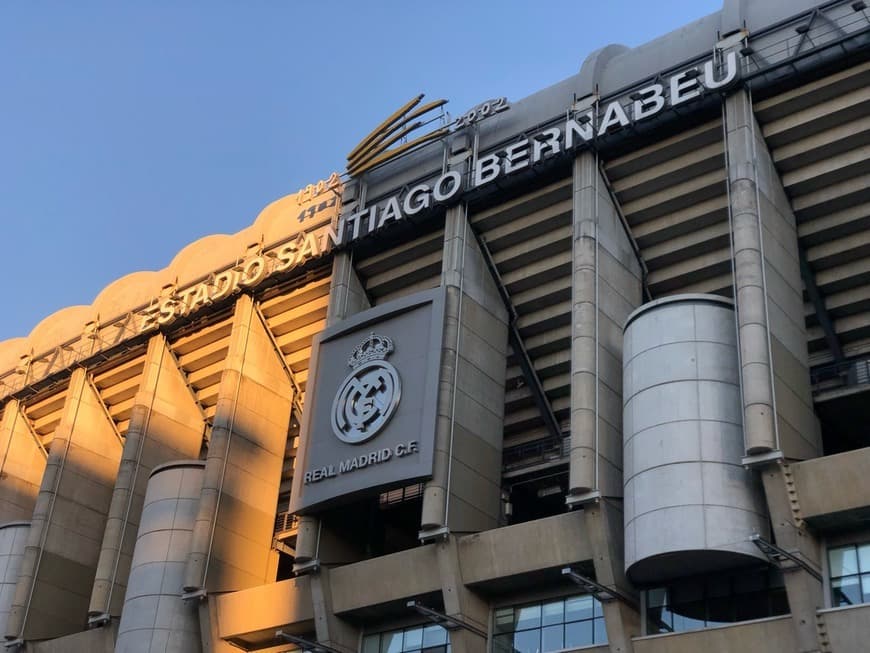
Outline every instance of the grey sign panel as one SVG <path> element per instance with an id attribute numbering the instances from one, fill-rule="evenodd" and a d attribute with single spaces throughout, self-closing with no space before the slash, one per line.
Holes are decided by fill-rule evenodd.
<path id="1" fill-rule="evenodd" d="M 309 382 L 291 503 L 291 511 L 304 512 L 349 500 L 359 495 L 427 478 L 432 474 L 435 423 L 444 315 L 444 289 L 437 288 L 394 301 L 357 314 L 325 330 L 314 344 L 312 374 Z"/>

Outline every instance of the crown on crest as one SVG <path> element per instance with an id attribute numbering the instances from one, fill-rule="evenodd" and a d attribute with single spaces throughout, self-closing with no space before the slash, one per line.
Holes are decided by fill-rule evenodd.
<path id="1" fill-rule="evenodd" d="M 369 337 L 357 346 L 347 361 L 349 366 L 354 369 L 373 360 L 384 360 L 388 355 L 394 351 L 393 342 L 389 337 L 378 335 L 372 332 Z"/>

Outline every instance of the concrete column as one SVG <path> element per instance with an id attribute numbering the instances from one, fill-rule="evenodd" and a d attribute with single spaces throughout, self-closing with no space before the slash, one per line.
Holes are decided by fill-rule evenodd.
<path id="1" fill-rule="evenodd" d="M 629 596 L 635 594 L 624 576 L 622 510 L 622 408 L 623 326 L 629 314 L 642 303 L 642 271 L 601 172 L 595 152 L 583 152 L 574 160 L 573 242 L 571 408 L 571 439 L 568 505 L 583 506 L 585 524 L 594 553 L 593 561 L 597 582 Z M 610 601 L 602 604 L 611 652 L 629 653 L 632 649 L 631 637 L 640 634 L 640 616 L 636 609 L 620 601 Z"/>
<path id="2" fill-rule="evenodd" d="M 568 503 L 581 503 L 600 495 L 622 497 L 622 327 L 630 312 L 642 303 L 642 276 L 639 263 L 599 170 L 596 155 L 585 151 L 575 159 L 573 175 L 574 193 L 574 209 L 572 313 L 571 442 Z"/>
<path id="3" fill-rule="evenodd" d="M 806 527 L 796 510 L 791 498 L 796 490 L 792 482 L 788 464 L 770 464 L 762 470 L 762 479 L 770 513 L 774 536 L 777 545 L 803 560 L 817 570 L 821 570 L 821 548 L 817 539 Z M 820 650 L 816 625 L 817 610 L 824 608 L 823 584 L 803 569 L 798 567 L 784 571 L 784 579 L 799 653 L 815 653 Z"/>
<path id="4" fill-rule="evenodd" d="M 293 396 L 293 388 L 280 356 L 252 299 L 242 294 L 236 304 L 229 349 L 221 379 L 198 513 L 192 535 L 184 586 L 187 592 L 201 591 L 216 592 L 244 589 L 275 579 L 266 577 L 269 566 L 275 514 Z"/>
<path id="5" fill-rule="evenodd" d="M 593 554 L 593 563 L 597 582 L 627 597 L 637 600 L 637 593 L 625 577 L 624 564 L 623 515 L 620 502 L 609 499 L 602 499 L 601 501 L 588 503 L 583 506 L 584 520 Z M 632 638 L 641 635 L 641 624 L 640 615 L 636 605 L 632 606 L 620 600 L 612 600 L 601 603 L 603 611 L 610 649 L 611 653 L 628 653 L 632 651 Z"/>
<path id="6" fill-rule="evenodd" d="M 796 226 L 793 212 L 756 120 L 748 92 L 740 90 L 725 99 L 726 138 L 735 276 L 735 291 L 740 352 L 746 455 L 751 456 L 777 453 L 781 460 L 812 458 L 820 454 L 820 432 L 812 407 Z M 819 543 L 800 520 L 799 501 L 786 463 L 763 464 L 761 472 L 776 544 L 820 569 Z M 822 584 L 802 569 L 785 572 L 786 588 L 800 653 L 818 650 L 815 609 L 823 607 Z"/>
<path id="7" fill-rule="evenodd" d="M 317 642 L 347 653 L 356 653 L 359 640 L 359 629 L 348 622 L 335 615 L 333 608 L 332 588 L 328 568 L 323 568 L 311 577 L 311 590 L 316 638 Z"/>
<path id="8" fill-rule="evenodd" d="M 484 633 L 488 632 L 489 610 L 489 603 L 467 588 L 463 580 L 459 558 L 457 537 L 451 534 L 447 539 L 438 543 L 436 551 L 442 587 L 442 594 L 445 614 L 458 619 Z M 459 628 L 449 632 L 451 647 L 455 653 L 485 653 L 487 640 L 473 631 Z"/>
<path id="9" fill-rule="evenodd" d="M 334 256 L 326 324 L 330 326 L 352 315 L 370 307 L 370 303 L 353 265 L 352 252 L 340 251 Z M 318 559 L 319 554 L 318 549 L 322 534 L 320 519 L 313 515 L 300 516 L 297 529 L 296 553 L 295 562 L 301 568 Z M 330 536 L 327 532 L 326 537 L 327 547 Z"/>
<path id="10" fill-rule="evenodd" d="M 47 454 L 22 411 L 19 401 L 13 399 L 6 403 L 0 423 L 0 450 L 3 456 L 0 462 L 0 524 L 21 520 L 30 521 L 33 512 L 46 464 Z"/>
<path id="11" fill-rule="evenodd" d="M 122 450 L 121 442 L 101 400 L 82 367 L 72 372 L 61 420 L 55 431 L 32 519 L 30 531 L 6 633 L 8 639 L 47 639 L 81 631 L 85 622 L 105 524 Z"/>
<path id="12" fill-rule="evenodd" d="M 92 619 L 104 620 L 110 616 L 120 616 L 149 475 L 155 466 L 177 459 L 198 459 L 206 420 L 163 335 L 159 334 L 152 337 L 149 343 L 140 387 L 135 399 L 118 473 L 115 483 L 89 608 Z"/>
<path id="13" fill-rule="evenodd" d="M 507 343 L 507 313 L 466 216 L 464 205 L 447 209 L 445 228 L 442 285 L 446 286 L 446 301 L 437 404 L 437 415 L 432 479 L 425 484 L 421 523 L 421 537 L 425 538 L 446 528 L 454 532 L 472 532 L 497 527 L 500 513 L 501 458 Z"/>
<path id="14" fill-rule="evenodd" d="M 786 458 L 799 460 L 817 456 L 820 451 L 820 431 L 813 412 L 805 329 L 796 225 L 793 212 L 754 115 L 748 92 L 741 90 L 725 98 L 725 109 L 732 240 L 734 249 L 735 291 L 741 364 L 745 442 L 747 455 L 765 454 L 778 449 Z"/>

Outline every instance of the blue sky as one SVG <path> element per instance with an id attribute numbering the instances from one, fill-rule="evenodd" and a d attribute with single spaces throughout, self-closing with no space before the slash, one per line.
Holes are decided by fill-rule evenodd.
<path id="1" fill-rule="evenodd" d="M 207 234 L 235 232 L 251 223 L 265 204 L 343 169 L 346 153 L 383 118 L 417 93 L 450 100 L 446 109 L 456 116 L 482 100 L 503 95 L 513 101 L 575 73 L 587 54 L 610 42 L 636 46 L 721 8 L 721 0 L 668 0 L 652 3 L 637 0 L 377 2 L 282 0 L 157 0 L 75 1 L 4 0 L 0 5 L 0 245 L 5 271 L 5 295 L 0 318 L 0 340 L 27 334 L 44 316 L 71 304 L 89 304 L 105 285 L 131 271 L 163 268 L 184 245 Z"/>

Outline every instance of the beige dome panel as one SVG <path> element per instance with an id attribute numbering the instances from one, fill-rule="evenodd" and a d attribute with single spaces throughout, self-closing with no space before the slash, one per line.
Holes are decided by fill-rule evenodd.
<path id="1" fill-rule="evenodd" d="M 252 226 L 253 229 L 262 234 L 263 242 L 268 245 L 280 240 L 284 240 L 299 231 L 301 224 L 298 220 L 298 216 L 305 207 L 297 202 L 297 195 L 289 195 L 271 203 L 263 209 Z"/>
<path id="2" fill-rule="evenodd" d="M 126 313 L 138 307 L 148 304 L 160 291 L 162 286 L 173 281 L 164 269 L 160 272 L 148 271 L 141 271 L 128 274 L 112 282 L 99 293 L 92 305 L 95 313 L 99 315 L 104 322 Z"/>
<path id="3" fill-rule="evenodd" d="M 172 278 L 177 280 L 178 286 L 184 286 L 213 272 L 233 264 L 238 258 L 244 254 L 246 243 L 243 238 L 238 238 L 244 231 L 235 235 L 217 234 L 204 237 L 184 247 L 175 257 L 165 270 Z"/>
<path id="4" fill-rule="evenodd" d="M 83 305 L 77 305 L 62 309 L 50 315 L 44 319 L 33 329 L 28 337 L 35 355 L 39 355 L 67 342 L 80 338 L 87 323 L 97 319 L 97 312 L 93 306 Z"/>
<path id="5" fill-rule="evenodd" d="M 16 367 L 19 363 L 22 356 L 31 353 L 29 339 L 25 337 L 19 337 L 0 342 L 0 375 Z"/>

